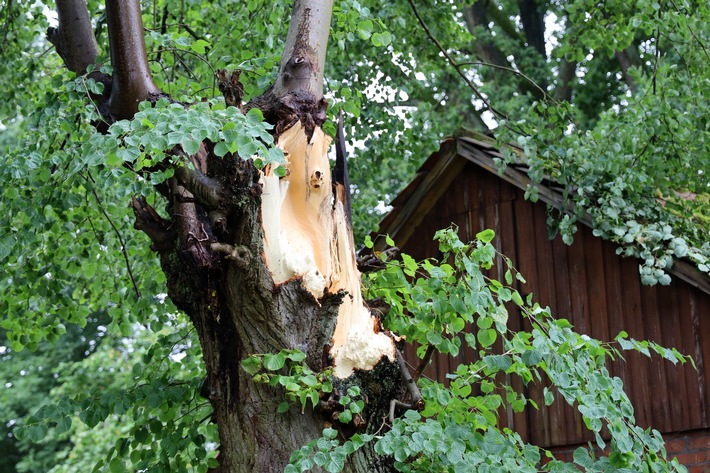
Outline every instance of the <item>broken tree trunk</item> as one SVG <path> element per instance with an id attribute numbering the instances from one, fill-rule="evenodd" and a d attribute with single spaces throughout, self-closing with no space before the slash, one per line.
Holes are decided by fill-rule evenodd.
<path id="1" fill-rule="evenodd" d="M 381 430 L 393 401 L 405 393 L 396 357 L 395 336 L 383 332 L 362 299 L 350 224 L 346 210 L 346 180 L 331 182 L 330 164 L 326 154 L 330 139 L 322 132 L 326 106 L 322 93 L 323 71 L 333 0 L 295 0 L 282 66 L 272 89 L 243 108 L 259 107 L 274 126 L 276 141 L 287 157 L 285 177 L 271 168 L 256 170 L 249 156 L 215 156 L 212 143 L 204 143 L 192 157 L 178 147 L 168 151 L 190 165 L 176 167 L 175 176 L 157 188 L 167 201 L 167 217 L 160 216 L 141 196 L 134 199 L 135 227 L 149 235 L 167 278 L 168 293 L 173 302 L 190 317 L 200 340 L 207 374 L 201 394 L 210 401 L 220 437 L 218 472 L 237 473 L 283 471 L 292 452 L 321 435 L 324 427 L 331 426 L 339 430 L 342 441 L 357 432 Z M 101 108 L 113 119 L 133 117 L 141 100 L 153 100 L 161 94 L 151 78 L 147 61 L 138 0 L 110 1 L 106 7 L 113 72 L 110 94 Z M 276 408 L 284 399 L 284 391 L 256 381 L 239 364 L 252 354 L 276 353 L 283 349 L 298 349 L 305 353 L 308 366 L 316 373 L 332 367 L 334 392 L 323 394 L 317 409 L 294 406 L 281 415 Z M 391 462 L 375 457 L 371 444 L 350 455 L 345 472 L 392 472 Z M 338 421 L 339 399 L 353 385 L 359 386 L 366 406 L 353 423 L 342 424 Z M 227 103 L 237 105 L 241 96 L 238 74 L 223 82 Z"/>

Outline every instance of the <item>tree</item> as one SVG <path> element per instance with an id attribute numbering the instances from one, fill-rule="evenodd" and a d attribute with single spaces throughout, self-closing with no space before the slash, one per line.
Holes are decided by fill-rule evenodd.
<path id="1" fill-rule="evenodd" d="M 227 31 L 198 33 L 188 25 L 202 14 L 211 19 L 235 7 L 229 3 L 178 7 L 155 1 L 150 46 L 157 60 L 149 62 L 138 1 L 106 2 L 104 17 L 92 24 L 83 1 L 58 1 L 58 26 L 48 37 L 75 78 L 68 81 L 20 68 L 7 73 L 18 81 L 38 81 L 21 104 L 36 102 L 38 113 L 14 109 L 15 127 L 29 129 L 17 160 L 7 160 L 3 170 L 6 181 L 23 183 L 5 191 L 4 198 L 14 203 L 1 249 L 14 275 L 2 305 L 11 316 L 3 322 L 13 350 L 36 347 L 38 338 L 56 333 L 62 321 L 83 324 L 90 309 L 106 307 L 113 320 L 109 330 L 129 337 L 140 323 L 156 333 L 171 325 L 171 315 L 177 308 L 187 314 L 193 328 L 168 333 L 129 369 L 137 385 L 123 391 L 110 387 L 103 393 L 72 393 L 71 402 L 56 406 L 48 416 L 59 427 L 78 410 L 87 426 L 130 412 L 134 423 L 105 454 L 109 469 L 118 471 L 129 451 L 136 468 L 175 470 L 190 467 L 220 471 L 267 471 L 285 467 L 294 451 L 293 465 L 321 465 L 334 472 L 344 466 L 351 471 L 390 471 L 412 467 L 448 469 L 492 461 L 481 457 L 486 445 L 504 446 L 509 469 L 536 468 L 540 452 L 495 427 L 496 394 L 471 396 L 471 381 L 461 376 L 448 403 L 444 387 L 427 384 L 420 394 L 397 353 L 397 336 L 384 330 L 363 303 L 354 253 L 345 162 L 341 155 L 332 182 L 326 150 L 329 140 L 322 131 L 327 119 L 322 87 L 332 3 L 314 0 L 294 1 L 280 64 L 273 46 L 284 5 L 247 2 L 242 11 L 269 19 L 253 29 L 269 29 L 270 52 L 256 59 L 251 51 L 225 51 L 228 41 L 214 38 Z M 396 332 L 445 352 L 458 350 L 453 337 L 475 312 L 486 330 L 470 343 L 490 351 L 496 332 L 508 336 L 516 351 L 482 357 L 481 365 L 464 368 L 493 381 L 497 372 L 513 369 L 526 380 L 551 356 L 592 368 L 613 349 L 582 340 L 512 292 L 503 292 L 479 272 L 492 264 L 490 234 L 469 246 L 443 232 L 441 249 L 458 263 L 393 263 L 382 275 L 399 289 L 372 288 L 369 294 L 387 299 Z M 413 2 L 382 6 L 378 16 L 354 1 L 335 8 L 335 22 L 343 26 L 334 39 L 345 42 L 349 34 L 370 41 L 362 50 L 389 45 L 393 36 L 383 23 L 407 9 L 410 24 L 391 23 L 394 34 L 414 24 L 434 38 Z M 589 460 L 590 465 L 666 464 L 658 437 L 634 428 L 622 397 L 611 460 Z M 445 83 L 450 114 L 471 106 L 470 90 L 476 87 L 450 56 L 450 69 L 432 60 L 426 64 L 431 77 L 413 89 L 410 99 L 423 101 Z M 217 74 L 224 100 L 192 101 L 186 75 L 198 89 L 213 82 L 194 73 L 195 63 L 183 56 L 203 56 L 209 48 L 224 63 L 241 62 L 248 79 L 242 85 L 239 72 Z M 501 315 L 507 302 L 526 307 L 541 328 L 533 337 L 545 350 L 531 349 L 532 337 L 508 335 Z M 511 80 L 518 97 L 500 109 L 484 102 L 487 109 L 510 115 L 528 106 L 532 97 L 546 97 L 543 72 L 533 75 L 539 87 L 517 72 Z M 426 311 L 414 309 L 436 304 L 476 282 L 482 296 L 431 325 L 424 325 Z M 545 12 L 520 1 L 524 35 L 534 52 L 530 67 L 543 67 L 539 27 Z M 205 378 L 181 378 L 174 366 L 160 372 L 176 345 L 204 358 Z M 461 8 L 466 20 L 463 31 L 486 29 L 485 15 L 498 13 L 489 2 Z M 198 422 L 206 419 L 197 392 L 211 403 L 211 418 L 219 431 L 219 459 L 204 446 L 216 438 Z M 509 68 L 491 41 L 475 43 L 482 58 L 500 68 Z M 373 68 L 372 55 L 330 66 L 351 73 Z M 436 437 L 442 451 L 411 450 L 406 438 Z M 345 77 L 339 88 L 346 100 L 341 107 L 356 114 L 359 98 Z M 447 406 L 463 407 L 465 398 L 480 402 L 481 418 L 449 413 Z M 558 341 L 579 343 L 586 355 L 572 361 L 563 357 Z M 106 25 L 111 59 L 100 57 L 94 39 Z M 7 35 L 27 19 L 7 2 Z M 32 419 L 24 435 L 34 441 L 48 432 L 41 420 Z M 427 42 L 417 41 L 422 65 L 442 52 Z M 5 53 L 18 53 L 34 40 L 20 31 Z M 372 122 L 392 116 L 380 112 L 361 117 L 362 128 L 372 140 Z M 578 383 L 567 391 L 571 403 L 590 393 Z M 437 3 L 435 13 L 451 24 L 457 17 Z M 147 244 L 125 227 L 131 222 L 151 240 Z M 531 150 L 562 134 L 556 131 L 529 145 Z M 390 190 L 401 184 L 403 174 L 392 168 Z M 430 278 L 414 285 L 406 280 L 423 270 Z M 546 108 L 535 117 L 567 113 L 562 108 Z M 510 127 L 525 139 L 534 134 L 519 124 Z M 272 87 L 261 93 L 271 71 L 279 64 Z M 591 425 L 600 430 L 604 416 L 590 415 Z M 402 75 L 402 67 L 393 61 L 385 71 Z M 426 422 L 415 412 L 427 399 Z M 182 35 L 170 33 L 169 20 L 175 20 Z M 422 105 L 417 125 L 431 116 Z M 460 21 L 448 31 L 461 39 Z M 158 256 L 162 272 L 157 274 L 151 248 Z M 18 204 L 27 197 L 38 204 L 29 208 Z M 242 52 L 245 60 L 222 59 Z M 551 367 L 545 373 L 554 379 L 560 373 Z M 43 141 L 47 129 L 61 130 Z M 169 299 L 155 299 L 166 288 Z M 552 461 L 546 469 L 566 468 Z M 132 220 L 124 203 L 131 201 Z"/>

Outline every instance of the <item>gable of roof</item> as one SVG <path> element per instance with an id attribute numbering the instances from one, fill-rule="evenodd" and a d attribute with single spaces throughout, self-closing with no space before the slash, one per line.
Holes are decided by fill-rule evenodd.
<path id="1" fill-rule="evenodd" d="M 465 134 L 447 138 L 442 142 L 438 151 L 434 153 L 422 164 L 414 178 L 393 200 L 390 204 L 392 208 L 379 224 L 379 235 L 388 235 L 400 245 L 404 245 L 428 213 L 432 211 L 445 191 L 467 164 L 472 163 L 524 191 L 531 186 L 537 186 L 539 200 L 562 211 L 572 211 L 566 204 L 563 193 L 565 189 L 560 184 L 548 179 L 536 184 L 527 175 L 527 168 L 522 150 L 512 145 L 506 145 L 508 149 L 520 157 L 519 161 L 509 165 L 501 172 L 496 160 L 504 157 L 498 148 L 495 139 L 480 133 L 466 131 Z M 710 295 L 710 277 L 699 271 L 692 263 L 682 259 L 675 259 L 672 267 L 668 272 L 689 284 Z M 377 238 L 375 242 L 375 250 L 382 251 L 387 247 L 383 238 Z M 576 220 L 593 229 L 591 218 L 584 216 Z"/>

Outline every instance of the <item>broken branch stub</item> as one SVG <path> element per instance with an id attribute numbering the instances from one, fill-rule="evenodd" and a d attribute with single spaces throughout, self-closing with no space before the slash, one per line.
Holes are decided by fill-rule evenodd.
<path id="1" fill-rule="evenodd" d="M 356 369 L 370 370 L 385 356 L 393 363 L 395 359 L 395 347 L 391 337 L 379 331 L 379 323 L 363 302 L 352 236 L 342 199 L 333 199 L 329 161 L 327 151 L 331 139 L 318 126 L 309 139 L 300 121 L 279 136 L 277 145 L 282 148 L 288 162 L 286 176 L 281 178 L 268 168 L 260 178 L 263 189 L 261 208 L 264 237 L 264 259 L 276 285 L 300 277 L 304 288 L 318 300 L 328 293 L 347 292 L 339 310 L 330 353 L 334 362 L 334 375 L 345 379 Z"/>

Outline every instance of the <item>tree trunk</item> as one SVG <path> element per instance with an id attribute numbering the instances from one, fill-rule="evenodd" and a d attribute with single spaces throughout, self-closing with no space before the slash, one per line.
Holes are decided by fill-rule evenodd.
<path id="1" fill-rule="evenodd" d="M 189 157 L 194 167 L 181 166 L 161 192 L 168 200 L 169 219 L 161 218 L 141 197 L 133 200 L 137 229 L 143 230 L 152 240 L 167 278 L 169 297 L 193 320 L 203 351 L 207 374 L 202 393 L 212 404 L 220 436 L 218 472 L 234 473 L 283 471 L 292 452 L 319 436 L 326 425 L 338 429 L 343 441 L 356 432 L 375 432 L 381 428 L 392 400 L 404 394 L 400 369 L 395 362 L 395 336 L 385 333 L 362 300 L 346 200 L 344 182 L 331 182 L 330 164 L 326 154 L 330 139 L 321 131 L 327 105 L 322 97 L 323 70 L 333 0 L 295 0 L 285 53 L 274 87 L 244 107 L 258 107 L 275 127 L 276 139 L 288 160 L 286 177 L 278 177 L 274 169 L 256 170 L 251 162 L 234 154 L 220 158 L 212 154 L 212 144 L 206 142 L 195 155 Z M 147 66 L 136 0 L 122 12 L 109 0 L 107 8 L 114 75 L 109 108 L 114 117 L 129 118 L 137 110 L 137 102 L 158 95 Z M 296 405 L 280 415 L 276 407 L 285 400 L 283 391 L 255 381 L 239 364 L 251 354 L 275 353 L 283 349 L 299 349 L 307 355 L 306 363 L 314 371 L 333 368 L 333 392 L 321 398 L 320 409 L 302 411 Z M 338 423 L 338 398 L 352 385 L 359 386 L 367 405 L 355 423 Z M 391 471 L 391 464 L 375 457 L 372 447 L 367 445 L 351 456 L 345 471 L 372 472 Z M 227 103 L 238 105 L 240 92 L 236 76 L 222 83 Z"/>

